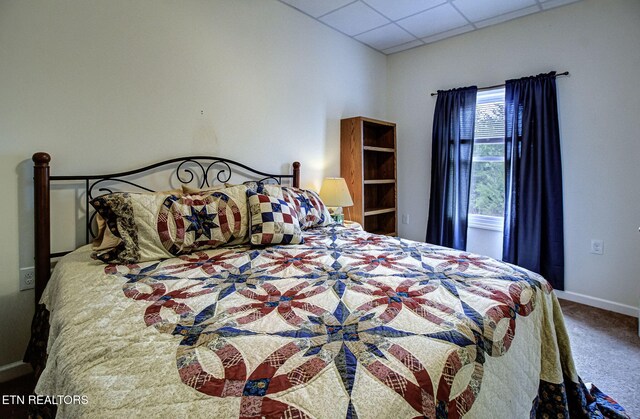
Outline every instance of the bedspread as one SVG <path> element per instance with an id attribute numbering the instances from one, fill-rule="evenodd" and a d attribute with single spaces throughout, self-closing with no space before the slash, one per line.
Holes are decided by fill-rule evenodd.
<path id="1" fill-rule="evenodd" d="M 62 417 L 299 417 L 332 418 L 340 417 L 523 418 L 586 413 L 582 386 L 574 368 L 562 316 L 553 290 L 541 275 L 486 257 L 399 238 L 373 235 L 356 228 L 332 226 L 305 231 L 304 244 L 261 248 L 239 247 L 217 249 L 166 260 L 129 265 L 106 265 L 89 259 L 90 248 L 84 247 L 65 257 L 57 266 L 42 299 L 50 312 L 49 359 L 35 390 L 39 394 L 84 395 L 89 402 L 57 406 Z"/>

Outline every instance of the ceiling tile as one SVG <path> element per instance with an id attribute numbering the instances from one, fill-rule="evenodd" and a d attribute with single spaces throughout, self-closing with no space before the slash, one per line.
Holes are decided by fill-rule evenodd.
<path id="1" fill-rule="evenodd" d="M 481 1 L 475 0 L 454 0 L 453 5 L 465 16 L 470 20 L 474 22 L 490 18 L 530 6 L 536 5 L 536 0 L 485 0 Z"/>
<path id="2" fill-rule="evenodd" d="M 444 39 L 474 30 L 474 27 L 471 25 L 467 25 L 448 31 L 439 33 L 422 39 L 423 42 L 428 43 L 432 43 Z"/>
<path id="3" fill-rule="evenodd" d="M 385 54 L 391 54 L 402 51 L 406 50 L 423 45 L 425 44 L 423 42 L 419 40 L 415 40 L 398 46 L 387 49 L 386 49 L 382 52 Z"/>
<path id="4" fill-rule="evenodd" d="M 383 50 L 386 49 L 415 40 L 415 37 L 404 30 L 395 24 L 389 24 L 367 32 L 354 37 L 358 40 L 379 50 Z"/>
<path id="5" fill-rule="evenodd" d="M 387 17 L 392 20 L 397 20 L 437 6 L 446 2 L 446 0 L 396 0 L 392 1 L 386 0 L 365 0 L 366 3 Z"/>
<path id="6" fill-rule="evenodd" d="M 319 20 L 332 27 L 350 36 L 356 35 L 383 25 L 390 22 L 389 20 L 365 4 L 360 2 L 356 2 L 347 6 L 330 13 L 320 18 Z"/>
<path id="7" fill-rule="evenodd" d="M 466 25 L 469 22 L 449 4 L 445 4 L 426 11 L 399 21 L 396 23 L 398 24 L 416 36 L 421 38 L 430 36 L 442 32 Z"/>
<path id="8" fill-rule="evenodd" d="M 536 5 L 509 13 L 504 14 L 499 16 L 487 19 L 480 22 L 475 23 L 476 27 L 481 28 L 497 24 L 523 16 L 530 14 L 535 13 L 540 11 L 539 6 Z"/>
<path id="9" fill-rule="evenodd" d="M 557 7 L 576 2 L 577 0 L 554 0 L 546 1 L 542 3 L 542 8 L 546 10 L 549 9 Z"/>
<path id="10" fill-rule="evenodd" d="M 355 0 L 324 0 L 320 1 L 316 0 L 279 0 L 290 5 L 304 12 L 305 13 L 314 17 L 318 17 L 353 2 Z"/>

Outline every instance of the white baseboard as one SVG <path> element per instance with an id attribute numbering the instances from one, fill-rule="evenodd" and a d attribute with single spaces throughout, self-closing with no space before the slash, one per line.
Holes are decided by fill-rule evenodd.
<path id="1" fill-rule="evenodd" d="M 0 382 L 5 382 L 19 377 L 30 373 L 33 371 L 30 365 L 21 361 L 18 361 L 13 363 L 0 366 Z"/>
<path id="2" fill-rule="evenodd" d="M 599 298 L 581 294 L 568 291 L 555 290 L 557 297 L 563 299 L 587 305 L 622 314 L 634 317 L 639 317 L 639 307 L 636 307 L 615 302 Z"/>

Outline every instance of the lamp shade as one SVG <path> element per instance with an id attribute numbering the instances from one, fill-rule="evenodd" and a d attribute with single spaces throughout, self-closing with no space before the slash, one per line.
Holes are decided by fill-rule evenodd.
<path id="1" fill-rule="evenodd" d="M 320 192 L 320 197 L 326 206 L 331 207 L 345 207 L 352 206 L 353 202 L 346 183 L 343 178 L 335 177 L 329 177 L 324 179 Z"/>

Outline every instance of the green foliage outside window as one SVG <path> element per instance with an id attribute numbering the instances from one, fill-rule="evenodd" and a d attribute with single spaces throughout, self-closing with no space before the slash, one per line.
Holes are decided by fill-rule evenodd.
<path id="1" fill-rule="evenodd" d="M 481 215 L 502 217 L 504 213 L 504 183 L 505 179 L 504 164 L 504 145 L 503 141 L 504 129 L 504 100 L 478 104 L 476 109 L 475 140 L 473 155 L 470 203 L 469 213 Z"/>
<path id="2" fill-rule="evenodd" d="M 500 162 L 473 162 L 473 170 L 472 185 L 470 197 L 470 205 L 469 212 L 473 214 L 502 217 L 504 214 L 504 163 Z"/>

